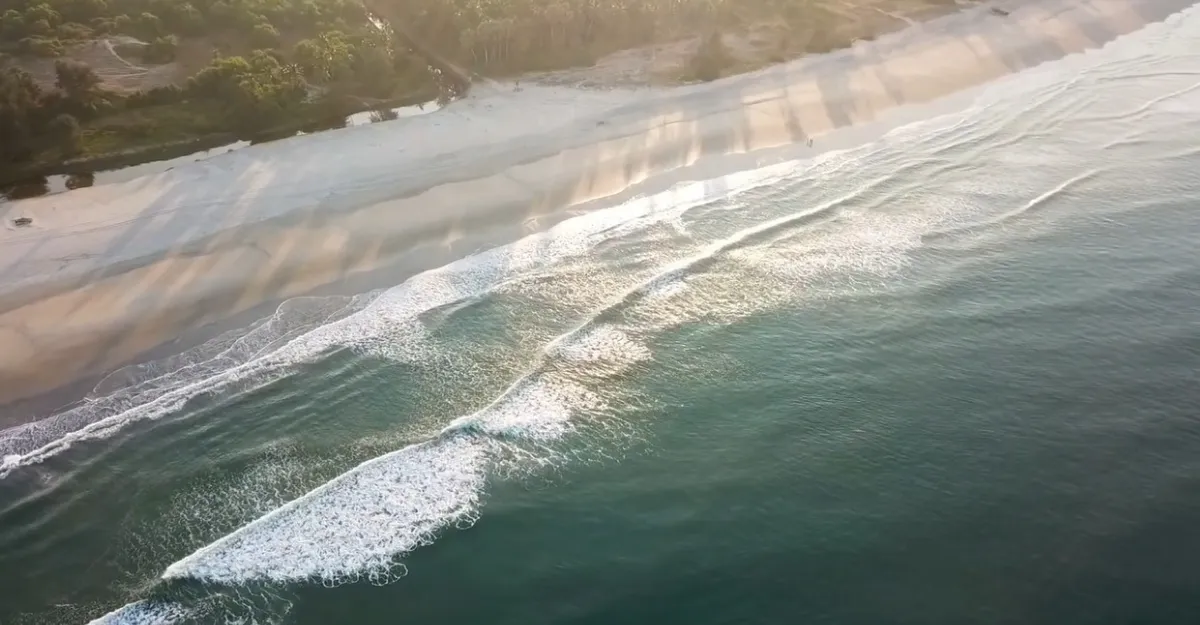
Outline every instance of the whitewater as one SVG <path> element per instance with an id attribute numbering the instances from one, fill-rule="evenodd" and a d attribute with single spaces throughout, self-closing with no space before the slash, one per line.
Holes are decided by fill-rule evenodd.
<path id="1" fill-rule="evenodd" d="M 346 232 L 368 232 L 382 213 L 406 214 L 381 228 L 429 230 L 438 245 L 446 239 L 442 210 L 463 229 L 498 218 L 470 213 L 469 205 L 485 196 L 538 223 L 524 236 L 421 271 L 396 285 L 356 294 L 294 297 L 248 327 L 232 328 L 181 353 L 118 369 L 102 379 L 84 402 L 65 411 L 0 432 L 0 479 L 13 479 L 75 449 L 159 420 L 186 422 L 197 397 L 223 401 L 258 390 L 341 353 L 434 370 L 458 367 L 435 321 L 505 297 L 546 298 L 547 283 L 580 296 L 555 330 L 543 332 L 502 392 L 466 414 L 439 415 L 439 427 L 419 440 L 366 460 L 210 542 L 191 546 L 163 569 L 155 598 L 140 598 L 94 623 L 183 623 L 210 618 L 228 608 L 211 598 L 229 589 L 311 583 L 392 582 L 408 572 L 401 558 L 454 527 L 465 528 L 479 520 L 490 482 L 568 463 L 581 438 L 610 441 L 637 429 L 628 416 L 653 401 L 626 390 L 623 380 L 656 364 L 655 337 L 704 319 L 725 323 L 801 301 L 866 293 L 903 279 L 916 250 L 988 240 L 1051 207 L 1058 198 L 1107 184 L 1149 134 L 1162 144 L 1155 158 L 1178 159 L 1195 155 L 1195 146 L 1161 140 L 1162 130 L 1196 117 L 1200 108 L 1197 14 L 1193 9 L 1167 18 L 1169 3 L 1141 2 L 1167 19 L 1102 47 L 1003 77 L 956 100 L 951 111 L 916 123 L 900 114 L 864 134 L 835 140 L 837 120 L 801 136 L 829 136 L 828 146 L 791 146 L 791 137 L 745 134 L 736 150 L 772 164 L 730 169 L 725 148 L 706 152 L 702 131 L 669 136 L 671 159 L 644 158 L 627 174 L 628 149 L 609 143 L 610 156 L 585 161 L 621 163 L 622 175 L 607 182 L 579 184 L 571 142 L 591 146 L 626 140 L 647 109 L 665 106 L 662 94 L 526 89 L 520 93 L 484 94 L 423 118 L 304 138 L 309 168 L 273 161 L 288 144 L 245 149 L 147 180 L 98 187 L 17 205 L 57 231 L 48 239 L 12 239 L 24 253 L 7 256 L 20 293 L 47 293 L 36 254 L 49 254 L 60 239 L 92 241 L 94 265 L 69 266 L 60 278 L 68 283 L 107 264 L 137 263 L 160 254 L 163 241 L 203 241 L 238 225 L 265 224 L 299 211 L 336 211 Z M 208 185 L 233 171 L 252 181 L 247 192 L 233 184 L 217 184 L 220 195 L 174 204 L 164 216 L 202 205 L 230 205 L 229 215 L 176 228 L 150 208 L 149 235 L 114 248 L 100 233 L 132 222 L 170 186 Z M 665 115 L 646 132 L 668 135 L 671 127 L 756 104 L 742 95 L 747 86 L 773 84 L 784 70 L 769 70 L 718 84 L 684 88 L 669 96 L 686 115 Z M 464 157 L 494 162 L 513 158 L 512 143 L 525 145 L 524 164 L 498 175 L 513 195 L 489 182 L 468 194 L 454 185 L 396 199 L 438 171 L 477 186 L 481 170 L 462 173 Z M 1011 6 L 1017 23 L 1071 24 L 1096 24 L 1117 11 L 1115 2 Z M 1013 29 L 1010 23 L 951 17 L 923 31 L 873 43 L 881 55 L 905 46 L 937 55 L 936 38 L 979 28 Z M 951 68 L 938 73 L 912 71 L 927 100 L 1000 75 Z M 323 176 L 342 148 L 317 144 L 353 141 L 364 148 L 356 180 Z M 562 201 L 562 192 L 537 187 L 557 179 L 583 211 L 526 214 L 527 194 Z M 516 122 L 539 97 L 554 111 L 538 136 L 560 139 L 532 142 L 533 130 Z M 1007 40 L 1029 66 L 1061 54 L 1014 36 Z M 95 202 L 102 217 L 90 224 L 67 223 L 67 202 Z M 399 141 L 432 119 L 429 144 Z M 1072 148 L 1118 126 L 1093 154 Z M 735 171 L 686 182 L 663 173 L 689 167 L 683 178 L 716 170 Z M 861 49 L 810 63 L 836 66 L 863 55 Z M 391 262 L 394 256 L 367 254 L 360 270 Z M 194 582 L 210 590 L 171 597 L 173 590 Z M 884 114 L 882 105 L 861 114 L 860 129 Z M 543 150 L 562 172 L 544 179 Z M 523 311 L 522 324 L 537 325 L 536 311 Z M 326 271 L 303 288 L 339 275 Z M 251 306 L 258 294 L 222 311 Z M 398 164 L 429 163 L 397 174 Z M 103 307 L 123 314 L 120 300 Z M 468 369 L 447 375 L 469 381 Z M 1036 145 L 1014 153 L 1002 147 Z"/>

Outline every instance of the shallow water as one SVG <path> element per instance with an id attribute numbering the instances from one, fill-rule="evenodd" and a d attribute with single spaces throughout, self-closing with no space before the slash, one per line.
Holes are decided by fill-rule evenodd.
<path id="1" fill-rule="evenodd" d="M 176 357 L 118 372 L 101 383 L 90 402 L 66 414 L 4 433 L 0 441 L 0 623 L 397 623 L 829 622 L 838 623 L 1190 623 L 1200 607 L 1194 529 L 1200 520 L 1200 436 L 1195 387 L 1200 357 L 1200 261 L 1194 241 L 1200 218 L 1200 14 L 1193 11 L 1092 52 L 1002 80 L 983 90 L 969 110 L 902 128 L 861 148 L 698 183 L 562 222 L 550 230 L 358 297 L 293 299 L 274 316 Z"/>

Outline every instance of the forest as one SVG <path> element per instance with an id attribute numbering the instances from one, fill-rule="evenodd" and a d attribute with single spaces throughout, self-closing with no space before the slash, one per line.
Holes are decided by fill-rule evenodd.
<path id="1" fill-rule="evenodd" d="M 480 75 L 501 75 L 587 64 L 606 52 L 734 26 L 757 16 L 801 16 L 808 0 L 577 0 L 369 0 L 389 21 L 384 22 L 355 0 L 0 0 L 0 164 L 44 163 L 221 132 L 249 135 L 278 127 L 335 118 L 401 97 L 447 95 L 446 79 L 426 52 L 430 51 Z M 170 63 L 184 47 L 201 41 L 211 45 L 211 58 L 186 80 L 133 92 L 113 92 L 88 65 L 59 56 L 84 42 L 116 37 L 137 40 L 136 50 L 124 50 L 144 64 Z M 56 57 L 53 86 L 36 83 L 17 60 Z M 720 50 L 704 45 L 698 55 L 714 67 L 697 75 L 707 79 L 719 75 Z"/>

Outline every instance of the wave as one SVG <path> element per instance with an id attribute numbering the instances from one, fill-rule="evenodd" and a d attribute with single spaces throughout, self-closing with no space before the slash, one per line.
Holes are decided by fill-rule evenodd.
<path id="1" fill-rule="evenodd" d="M 452 421 L 434 438 L 370 460 L 169 566 L 161 576 L 165 579 L 188 578 L 233 585 L 259 580 L 285 582 L 316 579 L 332 584 L 361 579 L 383 584 L 407 572 L 397 558 L 432 541 L 438 532 L 451 525 L 468 525 L 476 521 L 490 470 L 502 456 L 515 455 L 523 462 L 538 465 L 556 462 L 555 454 L 543 444 L 564 438 L 587 416 L 594 422 L 613 415 L 613 386 L 602 381 L 652 357 L 648 346 L 620 325 L 620 316 L 640 301 L 663 298 L 664 285 L 680 283 L 718 257 L 773 232 L 818 218 L 892 176 L 886 176 L 808 211 L 792 214 L 744 229 L 711 244 L 679 262 L 669 264 L 617 296 L 577 326 L 546 343 L 531 371 L 519 378 L 486 407 Z"/>
<path id="2" fill-rule="evenodd" d="M 535 366 L 482 409 L 451 421 L 435 438 L 374 458 L 167 567 L 163 579 L 189 578 L 232 585 L 258 580 L 282 582 L 316 579 L 332 584 L 363 579 L 376 583 L 392 581 L 407 571 L 396 558 L 432 541 L 438 532 L 451 525 L 468 526 L 476 520 L 490 470 L 503 456 L 516 455 L 523 463 L 545 464 L 555 462 L 552 452 L 538 445 L 560 439 L 576 428 L 573 420 L 583 415 L 599 415 L 610 410 L 609 399 L 586 383 L 611 376 L 651 357 L 649 348 L 617 326 L 603 321 L 624 308 L 659 278 L 658 274 L 619 295 L 613 303 L 590 315 L 586 321 L 545 344 Z"/>
<path id="3" fill-rule="evenodd" d="M 571 378 L 570 364 L 587 368 L 601 362 L 600 373 L 650 358 L 648 349 L 614 327 L 583 325 L 545 346 L 542 365 L 510 386 L 498 399 L 474 414 L 455 420 L 434 438 L 370 460 L 167 567 L 163 579 L 188 578 L 224 584 L 239 584 L 257 580 L 281 582 L 317 579 L 329 584 L 363 579 L 383 584 L 407 573 L 396 557 L 428 543 L 446 526 L 469 526 L 477 517 L 490 468 L 505 454 L 517 454 L 523 460 L 554 461 L 541 450 L 522 445 L 559 439 L 572 429 L 571 420 L 583 413 L 597 414 L 606 408 L 606 398 Z"/>
<path id="4" fill-rule="evenodd" d="M 637 198 L 617 206 L 568 219 L 545 231 L 417 275 L 396 287 L 349 298 L 300 298 L 284 302 L 272 316 L 242 330 L 226 333 L 179 355 L 120 370 L 104 379 L 80 405 L 39 421 L 0 431 L 0 480 L 21 467 L 42 462 L 83 441 L 104 439 L 134 422 L 158 419 L 181 412 L 191 400 L 200 396 L 227 395 L 260 387 L 291 374 L 298 366 L 317 360 L 333 349 L 348 347 L 389 359 L 413 361 L 425 356 L 421 340 L 423 329 L 417 317 L 424 312 L 484 294 L 522 275 L 586 253 L 597 245 L 663 221 L 671 221 L 690 210 L 784 178 L 798 163 L 787 162 L 756 170 L 735 173 L 715 179 L 682 184 L 659 194 Z"/>
<path id="5" fill-rule="evenodd" d="M 131 603 L 91 621 L 87 625 L 176 625 L 185 621 L 195 614 L 192 610 L 178 603 L 144 600 Z"/>

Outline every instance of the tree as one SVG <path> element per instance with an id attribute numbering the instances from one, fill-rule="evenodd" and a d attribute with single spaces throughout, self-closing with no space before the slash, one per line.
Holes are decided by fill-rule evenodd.
<path id="1" fill-rule="evenodd" d="M 93 35 L 93 30 L 81 24 L 71 22 L 60 25 L 56 30 L 56 34 L 60 39 L 73 40 L 81 40 L 90 39 Z"/>
<path id="2" fill-rule="evenodd" d="M 32 151 L 32 137 L 37 124 L 38 107 L 42 94 L 37 84 L 28 73 L 16 68 L 0 69 L 0 161 L 9 162 L 29 155 Z"/>
<path id="3" fill-rule="evenodd" d="M 81 145 L 82 133 L 79 122 L 74 116 L 65 113 L 57 116 L 51 121 L 48 127 L 48 131 L 55 140 L 64 156 L 72 156 L 79 153 Z"/>
<path id="4" fill-rule="evenodd" d="M 704 81 L 711 81 L 720 77 L 722 72 L 730 63 L 730 56 L 719 31 L 714 31 L 702 41 L 695 55 L 691 61 L 691 70 L 695 78 Z"/>
<path id="5" fill-rule="evenodd" d="M 379 47 L 371 47 L 364 49 L 359 49 L 354 60 L 354 69 L 355 77 L 367 93 L 379 97 L 389 97 L 396 88 L 396 78 L 393 61 L 387 50 Z"/>
<path id="6" fill-rule="evenodd" d="M 186 35 L 200 35 L 205 29 L 204 17 L 192 4 L 185 2 L 180 4 L 173 5 L 166 21 L 168 25 L 173 31 Z"/>
<path id="7" fill-rule="evenodd" d="M 90 66 L 80 62 L 64 60 L 60 60 L 55 63 L 56 85 L 65 95 L 69 103 L 79 108 L 89 108 L 94 102 L 100 80 Z"/>
<path id="8" fill-rule="evenodd" d="M 62 16 L 49 5 L 45 3 L 32 6 L 25 11 L 24 20 L 27 25 L 42 20 L 46 22 L 48 29 L 52 28 L 62 22 Z"/>
<path id="9" fill-rule="evenodd" d="M 291 115 L 302 105 L 307 94 L 303 81 L 294 69 L 281 63 L 269 52 L 258 50 L 250 58 L 236 57 L 220 58 L 189 80 L 187 92 L 194 97 L 219 101 L 224 107 L 231 125 L 239 130 L 256 131 L 271 127 Z"/>
<path id="10" fill-rule="evenodd" d="M 253 28 L 251 34 L 251 44 L 257 48 L 266 49 L 273 48 L 279 45 L 280 35 L 278 31 L 274 26 L 267 22 L 259 22 Z"/>
<path id="11" fill-rule="evenodd" d="M 18 42 L 19 47 L 24 53 L 46 58 L 51 58 L 61 56 L 63 52 L 63 47 L 61 43 L 58 39 L 51 39 L 39 37 L 27 37 Z"/>
<path id="12" fill-rule="evenodd" d="M 31 34 L 37 36 L 45 36 L 50 34 L 53 29 L 49 21 L 40 18 L 38 19 L 26 19 L 26 30 Z"/>
<path id="13" fill-rule="evenodd" d="M 137 17 L 135 24 L 137 34 L 146 39 L 152 39 L 160 37 L 164 34 L 164 30 L 162 22 L 156 15 L 148 12 L 144 12 Z"/>
<path id="14" fill-rule="evenodd" d="M 143 47 L 142 54 L 142 58 L 144 62 L 154 64 L 168 63 L 175 60 L 177 51 L 178 39 L 173 35 L 157 38 L 152 42 Z"/>
<path id="15" fill-rule="evenodd" d="M 28 32 L 25 25 L 25 20 L 22 14 L 15 10 L 9 9 L 0 16 L 0 35 L 7 39 L 19 39 L 24 37 Z"/>
<path id="16" fill-rule="evenodd" d="M 293 50 L 293 59 L 301 69 L 305 75 L 315 80 L 325 82 L 346 79 L 354 73 L 355 49 L 346 39 L 345 35 L 339 31 L 329 31 L 322 34 L 315 39 L 304 40 L 296 44 Z"/>

